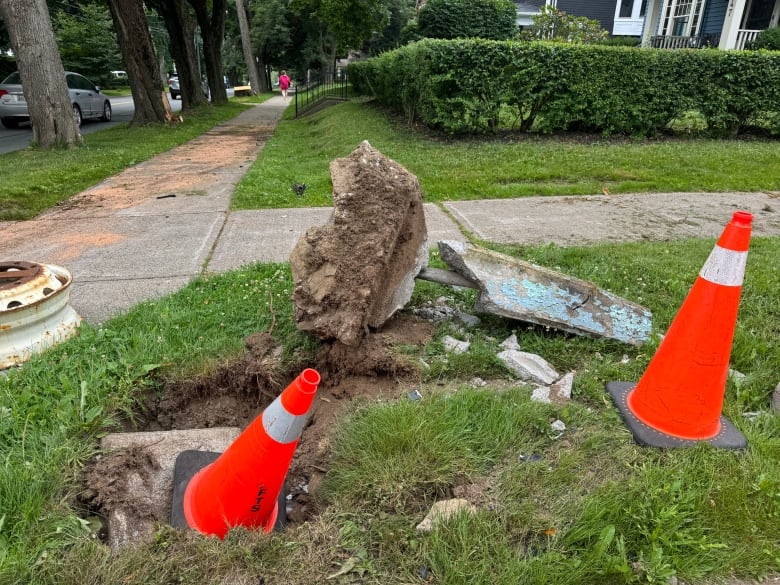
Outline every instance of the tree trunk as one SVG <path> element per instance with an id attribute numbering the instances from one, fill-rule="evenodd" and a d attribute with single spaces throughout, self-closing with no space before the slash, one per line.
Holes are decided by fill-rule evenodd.
<path id="1" fill-rule="evenodd" d="M 185 0 L 147 0 L 147 3 L 157 11 L 163 19 L 169 34 L 171 54 L 175 63 L 181 90 L 182 109 L 187 109 L 205 104 L 207 100 L 202 87 L 197 62 L 194 40 L 197 24 Z"/>
<path id="2" fill-rule="evenodd" d="M 250 28 L 243 0 L 236 0 L 236 5 L 243 52 L 247 67 L 253 94 L 258 94 L 262 88 L 261 84 L 257 61 L 253 54 L 251 43 L 251 39 Z"/>
<path id="3" fill-rule="evenodd" d="M 162 83 L 156 71 L 157 62 L 141 0 L 109 0 L 109 6 L 117 35 L 117 40 L 123 55 L 134 101 L 134 116 L 130 126 L 136 126 L 154 123 L 163 123 L 169 120 L 171 115 L 170 105 Z"/>
<path id="4" fill-rule="evenodd" d="M 28 108 L 33 131 L 33 142 L 44 148 L 59 146 L 73 147 L 81 144 L 81 135 L 76 125 L 63 67 L 52 28 L 46 0 L 0 0 L 0 13 L 5 21 L 16 58 L 19 72 L 23 82 L 23 91 Z"/>
<path id="5" fill-rule="evenodd" d="M 195 13 L 204 43 L 204 56 L 208 83 L 210 90 L 211 102 L 215 104 L 222 104 L 227 103 L 227 96 L 222 65 L 222 48 L 224 37 L 225 24 L 226 0 L 188 0 Z M 208 4 L 211 3 L 211 13 L 209 16 Z"/>

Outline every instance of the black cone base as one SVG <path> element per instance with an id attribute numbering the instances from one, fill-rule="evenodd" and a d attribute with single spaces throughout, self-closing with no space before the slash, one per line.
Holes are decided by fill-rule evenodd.
<path id="1" fill-rule="evenodd" d="M 716 436 L 709 439 L 696 440 L 684 439 L 666 434 L 651 427 L 638 419 L 630 409 L 627 403 L 627 396 L 637 384 L 633 382 L 608 382 L 606 387 L 626 424 L 637 443 L 645 446 L 660 447 L 690 447 L 702 442 L 708 443 L 716 447 L 731 449 L 743 449 L 747 447 L 747 439 L 724 417 L 720 416 L 721 430 Z"/>
<path id="2" fill-rule="evenodd" d="M 214 462 L 223 453 L 206 451 L 187 450 L 180 453 L 175 461 L 173 483 L 173 492 L 170 523 L 174 528 L 190 529 L 186 519 L 183 508 L 184 497 L 187 486 L 197 472 Z M 282 531 L 286 527 L 287 519 L 285 490 L 283 485 L 277 501 L 278 509 L 276 521 L 273 528 L 274 531 Z"/>

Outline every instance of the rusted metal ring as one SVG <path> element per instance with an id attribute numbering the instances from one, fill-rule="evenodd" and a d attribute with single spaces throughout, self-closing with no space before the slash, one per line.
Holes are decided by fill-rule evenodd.
<path id="1" fill-rule="evenodd" d="M 6 261 L 0 263 L 0 289 L 10 289 L 31 281 L 43 274 L 44 268 L 41 264 L 25 261 Z"/>

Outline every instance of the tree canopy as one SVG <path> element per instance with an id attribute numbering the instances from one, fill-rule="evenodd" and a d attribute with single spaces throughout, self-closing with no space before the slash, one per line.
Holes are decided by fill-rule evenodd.
<path id="1" fill-rule="evenodd" d="M 513 37 L 517 33 L 515 4 L 510 0 L 429 0 L 418 13 L 418 34 L 423 37 L 448 39 L 455 38 L 479 38 L 505 40 Z"/>

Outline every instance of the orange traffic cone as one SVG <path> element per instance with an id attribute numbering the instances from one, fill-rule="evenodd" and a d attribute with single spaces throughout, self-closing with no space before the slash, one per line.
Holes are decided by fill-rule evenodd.
<path id="1" fill-rule="evenodd" d="M 191 472 L 188 481 L 177 480 L 176 469 L 174 473 L 174 503 L 172 511 L 172 525 L 181 526 L 182 511 L 186 525 L 205 534 L 211 534 L 223 538 L 231 527 L 242 526 L 251 528 L 260 527 L 269 533 L 276 524 L 283 483 L 320 381 L 320 374 L 315 370 L 306 368 L 247 428 L 216 460 L 207 453 L 194 451 L 180 453 L 175 465 L 185 468 L 188 460 L 207 464 L 202 469 Z M 188 453 L 197 455 L 182 458 Z"/>
<path id="2" fill-rule="evenodd" d="M 705 441 L 719 447 L 739 449 L 747 445 L 746 439 L 721 413 L 728 371 L 730 355 L 751 233 L 752 214 L 738 210 L 725 228 L 647 369 L 638 383 L 611 382 L 606 385 L 636 441 L 642 444 L 661 447 L 681 447 Z"/>

